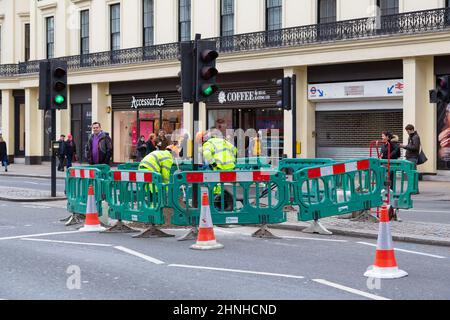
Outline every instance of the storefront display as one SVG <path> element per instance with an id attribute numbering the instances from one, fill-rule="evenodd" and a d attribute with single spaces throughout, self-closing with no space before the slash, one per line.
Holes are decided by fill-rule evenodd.
<path id="1" fill-rule="evenodd" d="M 117 163 L 130 162 L 136 161 L 136 149 L 138 141 L 142 135 L 147 141 L 152 133 L 158 134 L 160 130 L 164 130 L 169 141 L 173 132 L 178 129 L 182 128 L 182 104 L 175 92 L 162 93 L 132 94 L 113 95 L 112 103 L 113 113 L 113 145 L 114 149 L 113 158 L 113 162 Z"/>

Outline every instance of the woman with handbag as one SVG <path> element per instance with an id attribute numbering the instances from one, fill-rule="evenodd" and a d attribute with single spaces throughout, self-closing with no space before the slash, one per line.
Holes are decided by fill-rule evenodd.
<path id="1" fill-rule="evenodd" d="M 5 172 L 9 171 L 8 170 L 8 164 L 7 147 L 6 143 L 4 140 L 2 136 L 0 136 L 0 161 L 5 168 Z"/>

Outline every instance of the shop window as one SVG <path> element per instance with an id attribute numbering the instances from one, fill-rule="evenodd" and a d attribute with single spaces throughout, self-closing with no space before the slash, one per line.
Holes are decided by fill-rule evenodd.
<path id="1" fill-rule="evenodd" d="M 169 139 L 171 138 L 174 131 L 182 129 L 182 110 L 164 110 L 162 113 L 162 128 L 166 133 L 167 134 Z"/>
<path id="2" fill-rule="evenodd" d="M 113 134 L 114 142 L 114 153 L 113 162 L 131 162 L 135 160 L 136 156 L 136 147 L 138 139 L 138 132 L 137 111 L 115 111 L 114 114 L 114 136 Z"/>

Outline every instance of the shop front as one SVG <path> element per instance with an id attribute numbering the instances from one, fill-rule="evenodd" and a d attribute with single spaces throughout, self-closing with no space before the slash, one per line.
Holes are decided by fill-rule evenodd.
<path id="1" fill-rule="evenodd" d="M 332 158 L 338 161 L 370 156 L 370 142 L 374 140 L 380 140 L 382 131 L 387 130 L 398 136 L 401 143 L 403 139 L 403 96 L 404 84 L 403 79 L 388 80 L 314 84 L 308 85 L 308 99 L 316 105 L 316 157 L 321 158 Z"/>
<path id="2" fill-rule="evenodd" d="M 155 92 L 112 95 L 112 110 L 113 114 L 112 119 L 113 122 L 112 127 L 113 147 L 114 151 L 113 156 L 113 162 L 117 163 L 130 162 L 136 161 L 136 152 L 138 141 L 144 135 L 146 142 L 152 133 L 158 134 L 163 129 L 167 138 L 171 140 L 173 132 L 178 129 L 182 129 L 183 111 L 179 93 L 175 91 L 171 92 L 166 92 Z"/>
<path id="3" fill-rule="evenodd" d="M 264 140 L 263 145 L 266 149 L 269 156 L 283 155 L 284 127 L 284 113 L 282 109 L 276 107 L 278 98 L 277 94 L 277 86 L 273 83 L 272 79 L 282 76 L 282 71 L 270 71 L 268 72 L 261 72 L 234 74 L 224 75 L 219 83 L 219 90 L 214 97 L 212 101 L 207 104 L 207 129 L 215 128 L 221 131 L 225 135 L 229 135 L 230 130 L 236 130 L 241 129 L 245 132 L 261 132 Z M 249 149 L 250 143 L 249 138 L 246 136 L 245 145 L 245 156 L 252 155 Z"/>

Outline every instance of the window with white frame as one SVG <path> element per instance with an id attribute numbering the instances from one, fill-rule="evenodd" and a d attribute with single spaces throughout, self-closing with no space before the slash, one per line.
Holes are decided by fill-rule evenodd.
<path id="1" fill-rule="evenodd" d="M 143 45 L 146 46 L 152 46 L 154 43 L 154 0 L 143 0 Z"/>
<path id="2" fill-rule="evenodd" d="M 190 41 L 191 39 L 191 0 L 179 0 L 179 41 Z"/>
<path id="3" fill-rule="evenodd" d="M 318 3 L 318 22 L 319 24 L 326 23 L 336 22 L 337 18 L 336 0 L 319 0 Z"/>
<path id="4" fill-rule="evenodd" d="M 234 35 L 234 0 L 221 0 L 221 36 L 229 36 Z"/>
<path id="5" fill-rule="evenodd" d="M 282 28 L 282 0 L 266 0 L 266 29 L 267 31 L 278 30 Z"/>
<path id="6" fill-rule="evenodd" d="M 51 59 L 54 58 L 54 17 L 47 17 L 46 20 L 46 55 L 47 59 Z"/>
<path id="7" fill-rule="evenodd" d="M 89 22 L 89 10 L 82 10 L 84 11 L 80 11 L 80 54 L 82 55 L 89 54 L 89 27 L 90 29 Z"/>
<path id="8" fill-rule="evenodd" d="M 120 49 L 120 4 L 114 4 L 110 6 L 110 47 L 111 51 L 118 50 Z"/>
<path id="9" fill-rule="evenodd" d="M 397 0 L 377 0 L 377 5 L 380 9 L 380 12 L 381 16 L 397 14 L 399 13 L 399 1 Z"/>

